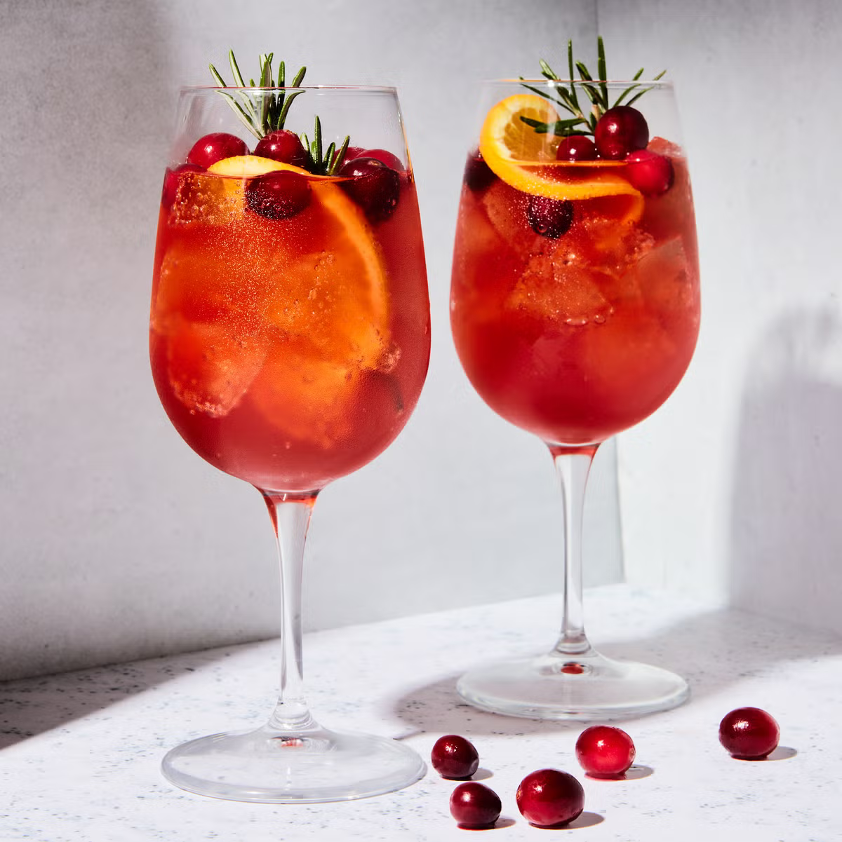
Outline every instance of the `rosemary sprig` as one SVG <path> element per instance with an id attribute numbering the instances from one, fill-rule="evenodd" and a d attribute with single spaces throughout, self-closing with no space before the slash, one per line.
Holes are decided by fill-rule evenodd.
<path id="1" fill-rule="evenodd" d="M 243 90 L 232 93 L 220 89 L 219 94 L 224 97 L 238 118 L 258 140 L 273 131 L 283 129 L 291 106 L 295 98 L 303 94 L 304 90 L 281 90 L 257 94 Z M 306 134 L 299 135 L 309 156 L 308 168 L 313 174 L 334 175 L 342 165 L 351 138 L 347 136 L 339 148 L 332 142 L 323 153 L 321 124 L 318 115 L 315 119 L 314 139 L 311 143 Z M 259 55 L 260 71 L 258 84 L 253 79 L 246 85 L 233 52 L 229 50 L 229 65 L 237 88 L 286 88 L 286 67 L 284 61 L 279 61 L 277 79 L 273 78 L 273 53 Z M 301 85 L 307 69 L 303 65 L 295 75 L 288 88 L 297 88 Z M 215 81 L 222 88 L 229 87 L 214 65 L 209 64 L 210 71 Z"/>
<path id="2" fill-rule="evenodd" d="M 609 97 L 606 55 L 603 39 L 600 35 L 597 40 L 597 77 L 593 76 L 585 64 L 580 61 L 574 61 L 572 40 L 568 41 L 567 50 L 569 85 L 559 84 L 548 90 L 529 85 L 524 82 L 524 87 L 550 101 L 572 114 L 573 118 L 547 123 L 524 117 L 519 118 L 540 134 L 551 133 L 558 136 L 583 135 L 593 135 L 598 121 L 607 110 L 621 104 L 631 105 L 654 86 L 642 88 L 638 81 L 645 71 L 641 67 L 633 77 L 634 84 L 623 90 L 611 105 Z M 544 59 L 539 60 L 542 76 L 552 82 L 561 83 L 561 79 Z M 586 113 L 579 103 L 577 86 L 583 91 L 590 103 L 590 107 Z M 665 70 L 654 76 L 652 82 L 660 79 L 666 74 Z M 632 94 L 631 99 L 623 103 Z M 576 70 L 579 76 L 576 80 Z"/>
<path id="3" fill-rule="evenodd" d="M 245 91 L 237 91 L 234 95 L 224 91 L 219 91 L 240 120 L 255 137 L 260 139 L 270 132 L 283 128 L 291 105 L 295 98 L 305 91 L 288 92 L 283 90 L 257 96 Z M 246 85 L 233 51 L 229 50 L 229 63 L 236 87 L 285 88 L 285 65 L 282 60 L 279 65 L 277 81 L 273 77 L 272 63 L 274 57 L 273 53 L 259 55 L 260 73 L 258 84 L 253 79 Z M 210 71 L 217 84 L 223 88 L 229 87 L 214 65 L 209 64 Z M 289 87 L 294 88 L 300 86 L 306 72 L 306 67 L 302 66 L 296 74 Z"/>
<path id="4" fill-rule="evenodd" d="M 322 147 L 323 143 L 322 138 L 321 121 L 317 115 L 315 119 L 313 141 L 310 141 L 306 133 L 301 135 L 302 142 L 310 157 L 307 169 L 311 172 L 322 175 L 333 175 L 337 173 L 344 160 L 345 154 L 350 142 L 350 136 L 346 136 L 338 151 L 334 142 L 330 143 L 324 153 Z"/>

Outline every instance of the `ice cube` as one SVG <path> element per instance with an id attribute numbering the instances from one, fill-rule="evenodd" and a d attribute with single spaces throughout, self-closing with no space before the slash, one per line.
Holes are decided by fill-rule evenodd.
<path id="1" fill-rule="evenodd" d="M 240 329 L 234 324 L 181 321 L 181 325 L 169 334 L 167 349 L 168 376 L 174 394 L 190 411 L 206 414 L 213 418 L 223 417 L 236 407 L 262 368 L 268 349 L 268 341 L 264 335 Z"/>

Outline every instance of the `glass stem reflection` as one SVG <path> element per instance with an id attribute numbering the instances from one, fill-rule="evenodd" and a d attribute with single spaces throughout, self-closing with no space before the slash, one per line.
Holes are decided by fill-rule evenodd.
<path id="1" fill-rule="evenodd" d="M 582 578 L 582 545 L 583 517 L 585 494 L 589 473 L 598 444 L 582 446 L 548 445 L 554 461 L 563 499 L 564 527 L 564 542 L 563 565 L 564 574 L 562 623 L 560 636 L 555 646 L 555 651 L 566 656 L 582 656 L 592 651 L 584 629 Z"/>
<path id="2" fill-rule="evenodd" d="M 275 731 L 297 733 L 318 727 L 310 714 L 304 691 L 302 648 L 302 582 L 304 551 L 312 511 L 318 492 L 269 492 L 261 490 L 269 511 L 276 534 L 280 567 L 281 607 L 281 658 L 279 699 L 267 727 Z"/>

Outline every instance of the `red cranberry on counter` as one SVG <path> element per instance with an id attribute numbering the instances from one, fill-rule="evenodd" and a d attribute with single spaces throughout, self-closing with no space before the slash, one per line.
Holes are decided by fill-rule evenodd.
<path id="1" fill-rule="evenodd" d="M 577 758 L 587 774 L 596 777 L 620 777 L 629 769 L 636 755 L 636 749 L 630 736 L 623 729 L 602 725 L 588 727 L 580 734 L 575 747 Z"/>
<path id="2" fill-rule="evenodd" d="M 730 711 L 722 720 L 719 727 L 719 741 L 732 756 L 739 759 L 762 759 L 768 756 L 778 745 L 780 734 L 778 723 L 768 712 L 755 707 L 745 707 Z"/>
<path id="3" fill-rule="evenodd" d="M 584 789 L 577 779 L 568 773 L 553 769 L 543 769 L 531 773 L 524 778 L 516 791 L 516 800 L 519 810 L 529 823 L 539 827 L 553 827 L 565 825 L 577 818 L 584 810 Z"/>
<path id="4" fill-rule="evenodd" d="M 471 742 L 462 736 L 454 735 L 447 735 L 438 739 L 434 745 L 431 754 L 431 761 L 434 768 L 442 777 L 453 779 L 467 779 L 476 772 L 479 762 L 478 752 Z"/>
<path id="5" fill-rule="evenodd" d="M 450 796 L 450 810 L 453 817 L 462 827 L 470 829 L 485 829 L 493 826 L 499 817 L 502 808 L 501 801 L 497 794 L 487 786 L 476 782 L 469 782 L 458 785 Z"/>

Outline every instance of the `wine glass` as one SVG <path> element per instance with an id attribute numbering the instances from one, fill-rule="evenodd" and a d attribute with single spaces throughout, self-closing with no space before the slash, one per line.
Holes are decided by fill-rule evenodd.
<path id="1" fill-rule="evenodd" d="M 332 731 L 318 724 L 309 711 L 302 681 L 301 579 L 305 540 L 316 495 L 329 483 L 364 466 L 393 442 L 414 409 L 426 375 L 430 348 L 429 303 L 418 207 L 396 90 L 388 87 L 218 88 L 182 88 L 177 111 L 176 134 L 162 192 L 151 306 L 150 355 L 155 385 L 166 413 L 185 441 L 211 465 L 258 488 L 266 504 L 277 536 L 281 571 L 281 668 L 279 701 L 267 723 L 251 732 L 214 734 L 176 747 L 164 757 L 163 772 L 171 782 L 192 792 L 233 800 L 268 802 L 313 802 L 352 799 L 395 790 L 418 780 L 426 769 L 419 755 L 399 742 L 370 735 Z"/>
<path id="2" fill-rule="evenodd" d="M 540 80 L 489 81 L 481 88 L 479 137 L 467 159 L 455 240 L 450 320 L 456 349 L 468 378 L 484 401 L 502 417 L 547 443 L 561 484 L 565 531 L 561 636 L 548 654 L 476 667 L 458 680 L 457 691 L 471 704 L 490 711 L 538 719 L 605 719 L 641 714 L 678 705 L 689 696 L 687 681 L 669 671 L 644 664 L 612 661 L 592 649 L 583 627 L 581 546 L 584 493 L 593 457 L 602 442 L 648 417 L 667 399 L 686 371 L 696 344 L 700 313 L 697 244 L 687 161 L 681 149 L 673 88 L 669 83 Z M 580 110 L 581 120 L 571 115 L 570 103 Z"/>

